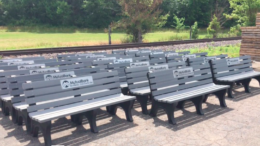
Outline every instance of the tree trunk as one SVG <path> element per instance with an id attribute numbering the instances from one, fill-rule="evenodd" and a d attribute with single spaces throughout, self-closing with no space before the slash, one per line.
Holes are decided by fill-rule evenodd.
<path id="1" fill-rule="evenodd" d="M 142 34 L 141 30 L 138 30 L 138 43 L 142 43 Z"/>

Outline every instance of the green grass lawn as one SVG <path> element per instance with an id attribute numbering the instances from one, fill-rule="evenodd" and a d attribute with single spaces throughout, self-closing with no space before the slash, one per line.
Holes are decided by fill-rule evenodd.
<path id="1" fill-rule="evenodd" d="M 240 44 L 236 44 L 238 45 L 230 45 L 226 46 L 214 47 L 214 48 L 210 46 L 206 48 L 197 48 L 193 49 L 183 50 L 181 51 L 190 51 L 192 54 L 197 53 L 208 52 L 208 56 L 213 56 L 222 54 L 226 54 L 230 57 L 237 57 L 239 56 L 240 48 Z"/>
<path id="2" fill-rule="evenodd" d="M 20 28 L 13 28 L 9 29 L 2 27 L 0 30 L 0 50 L 12 50 L 23 49 L 38 48 L 59 47 L 80 46 L 99 45 L 103 45 L 108 44 L 108 35 L 105 31 L 99 30 L 92 31 L 85 29 L 71 29 L 55 28 L 57 29 L 49 28 L 29 28 L 27 27 L 22 29 Z M 149 33 L 144 36 L 144 42 L 172 41 L 173 40 L 182 40 L 189 39 L 189 31 L 184 31 L 177 33 L 173 30 L 165 30 L 163 31 L 156 31 Z M 113 32 L 111 38 L 112 36 L 112 44 L 120 44 L 122 39 L 127 36 L 122 32 Z M 206 31 L 201 30 L 199 38 L 205 38 L 207 35 Z"/>

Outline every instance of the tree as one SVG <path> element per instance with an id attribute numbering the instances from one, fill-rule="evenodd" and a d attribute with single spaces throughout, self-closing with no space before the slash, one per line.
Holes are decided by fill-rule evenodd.
<path id="1" fill-rule="evenodd" d="M 123 18 L 116 23 L 116 27 L 120 27 L 124 29 L 128 35 L 130 35 L 132 39 L 132 42 L 142 42 L 143 36 L 145 33 L 149 32 L 152 28 L 157 27 L 159 22 L 163 21 L 163 17 L 160 17 L 161 12 L 159 9 L 159 7 L 163 0 L 124 0 L 123 1 L 119 1 L 119 3 L 122 7 L 122 14 Z"/>
<path id="2" fill-rule="evenodd" d="M 219 23 L 220 21 L 220 26 L 224 25 L 228 20 L 223 14 L 224 13 L 230 14 L 231 10 L 230 8 L 229 10 L 230 5 L 228 0 L 213 0 L 212 3 L 213 1 L 213 5 L 214 11 L 212 11 L 212 18 L 214 14 L 218 19 Z"/>
<path id="3" fill-rule="evenodd" d="M 213 36 L 213 38 L 217 38 L 217 36 L 219 32 L 221 27 L 220 28 L 220 23 L 218 22 L 218 18 L 214 15 L 212 20 L 209 25 L 207 29 L 208 33 L 211 33 Z"/>
<path id="4" fill-rule="evenodd" d="M 231 10 L 232 8 L 232 13 L 230 14 L 223 14 L 225 15 L 227 19 L 232 19 L 237 21 L 237 23 L 243 26 L 253 26 L 255 25 L 256 15 L 257 12 L 260 11 L 260 0 L 229 0 L 230 6 Z"/>
<path id="5" fill-rule="evenodd" d="M 196 21 L 192 27 L 191 26 L 192 32 L 192 39 L 198 39 L 198 30 L 199 32 L 198 28 L 198 24 Z"/>
<path id="6" fill-rule="evenodd" d="M 184 29 L 185 29 L 186 26 L 184 24 L 185 18 L 178 18 L 175 14 L 174 18 L 175 22 L 173 23 L 176 24 L 172 26 L 178 31 L 176 32 L 179 32 Z"/>

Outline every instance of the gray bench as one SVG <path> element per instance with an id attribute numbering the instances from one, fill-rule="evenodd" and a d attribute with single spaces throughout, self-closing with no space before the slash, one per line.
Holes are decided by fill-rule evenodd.
<path id="1" fill-rule="evenodd" d="M 30 60 L 41 60 L 45 59 L 45 58 L 41 56 L 39 57 L 31 57 L 19 58 L 5 59 L 1 59 L 0 62 L 2 63 L 6 62 L 4 63 L 10 62 L 8 63 L 13 62 L 25 61 Z"/>
<path id="2" fill-rule="evenodd" d="M 213 77 L 213 81 L 217 84 L 226 85 L 230 85 L 230 87 L 228 91 L 228 97 L 233 98 L 232 91 L 235 82 L 236 83 L 241 83 L 244 87 L 246 93 L 250 93 L 250 90 L 249 85 L 251 81 L 252 77 L 253 78 L 257 79 L 260 84 L 260 72 L 257 72 L 253 70 L 252 65 L 252 61 L 250 56 L 240 56 L 242 57 L 214 60 L 210 61 Z"/>
<path id="3" fill-rule="evenodd" d="M 97 52 L 93 53 L 81 53 L 67 54 L 58 54 L 57 57 L 58 60 L 63 60 L 64 58 L 71 57 L 81 57 L 85 56 L 83 57 L 94 55 L 105 55 L 108 53 L 106 52 Z"/>
<path id="4" fill-rule="evenodd" d="M 54 62 L 57 60 L 55 59 L 38 59 L 36 60 L 27 60 L 23 61 L 11 62 L 0 62 L 0 66 L 4 66 L 17 65 L 21 65 L 32 64 L 36 64 L 50 62 Z"/>
<path id="5" fill-rule="evenodd" d="M 28 108 L 28 104 L 25 103 L 24 90 L 22 89 L 22 85 L 23 83 L 41 81 L 46 81 L 62 79 L 69 78 L 76 76 L 78 77 L 83 76 L 87 74 L 91 74 L 100 72 L 100 69 L 98 68 L 86 68 L 84 69 L 71 69 L 68 71 L 63 71 L 55 73 L 41 74 L 31 75 L 27 75 L 10 78 L 8 78 L 10 91 L 10 96 L 14 97 L 11 100 L 9 108 L 11 109 L 11 113 L 13 121 L 14 123 L 18 122 L 18 125 L 22 125 L 22 111 Z M 20 120 L 17 119 L 21 118 L 20 119 Z"/>
<path id="6" fill-rule="evenodd" d="M 77 124 L 82 124 L 82 120 L 83 116 L 86 116 L 89 122 L 92 132 L 96 133 L 98 130 L 96 124 L 96 110 L 102 107 L 109 106 L 110 111 L 107 112 L 114 114 L 118 106 L 121 106 L 125 112 L 127 120 L 131 122 L 133 121 L 131 113 L 131 109 L 135 96 L 126 96 L 121 93 L 118 75 L 116 71 L 114 72 L 98 73 L 74 78 L 59 80 L 48 81 L 28 83 L 23 85 L 23 87 L 26 99 L 25 100 L 29 106 L 25 112 L 24 110 L 24 115 L 27 115 L 27 122 L 26 124 L 27 128 L 33 128 L 29 131 L 32 131 L 34 136 L 37 136 L 39 130 L 41 130 L 44 138 L 45 145 L 50 146 L 52 145 L 51 138 L 51 121 L 57 119 L 65 117 L 70 116 L 72 117 L 72 121 Z"/>
<path id="7" fill-rule="evenodd" d="M 8 94 L 4 95 L 1 96 L 0 100 L 2 103 L 2 110 L 5 115 L 9 115 L 10 112 L 8 111 L 12 110 L 11 101 L 14 96 L 19 96 L 17 95 L 13 95 L 20 93 L 20 90 L 16 88 L 17 86 L 17 84 L 16 83 L 14 87 L 12 83 L 14 82 L 13 78 L 18 78 L 22 80 L 24 79 L 28 79 L 28 81 L 31 77 L 31 80 L 35 79 L 33 75 L 36 75 L 36 77 L 43 76 L 42 74 L 60 72 L 69 70 L 73 70 L 88 67 L 84 64 L 76 64 L 78 65 L 73 65 L 63 66 L 52 68 L 41 69 L 27 70 L 21 71 L 23 70 L 18 70 L 15 72 L 7 72 L 6 75 L 7 73 L 6 79 L 7 77 L 6 83 L 1 86 L 7 89 L 6 90 L 8 91 Z M 29 75 L 29 77 L 25 77 L 28 75 Z M 11 75 L 13 76 L 10 76 Z"/>
<path id="8" fill-rule="evenodd" d="M 225 98 L 226 90 L 230 87 L 225 85 L 215 85 L 212 80 L 212 76 L 209 64 L 205 64 L 201 65 L 195 65 L 191 67 L 182 68 L 178 69 L 171 69 L 163 71 L 157 72 L 149 72 L 148 77 L 152 94 L 152 108 L 150 114 L 151 116 L 156 117 L 158 108 L 160 107 L 164 109 L 167 114 L 168 118 L 168 122 L 172 124 L 176 124 L 174 117 L 174 109 L 177 104 L 183 105 L 186 100 L 190 100 L 195 104 L 196 110 L 199 115 L 203 115 L 202 106 L 202 102 L 204 98 L 204 95 L 212 94 L 216 95 L 219 100 L 222 107 L 226 107 Z"/>
<path id="9" fill-rule="evenodd" d="M 152 61 L 152 59 L 165 58 L 166 56 L 175 55 L 179 54 L 174 51 L 159 51 L 157 52 L 151 52 L 149 55 L 149 57 Z"/>
<path id="10" fill-rule="evenodd" d="M 216 60 L 228 58 L 228 56 L 224 54 L 220 54 L 222 55 L 210 56 L 203 57 L 191 58 L 192 59 L 188 58 L 187 60 L 188 66 L 197 65 L 205 63 L 209 63 L 209 60 Z"/>
<path id="11" fill-rule="evenodd" d="M 125 55 L 125 50 L 112 50 L 112 54 L 116 54 Z"/>
<path id="12" fill-rule="evenodd" d="M 166 55 L 166 59 L 168 63 L 172 62 L 176 62 L 183 61 L 182 55 L 183 56 L 184 55 L 188 55 L 191 53 L 188 51 L 182 51 L 184 52 L 180 52 L 172 53 L 170 55 L 170 53 Z"/>
<path id="13" fill-rule="evenodd" d="M 142 113 L 144 114 L 148 114 L 147 106 L 148 98 L 149 98 L 151 93 L 147 76 L 147 73 L 150 71 L 160 71 L 168 69 L 177 68 L 186 67 L 186 63 L 184 62 L 173 62 L 175 63 L 164 64 L 147 66 L 139 67 L 133 67 L 131 68 L 129 67 L 125 69 L 125 72 L 130 95 L 136 96 L 137 101 L 140 103 L 142 109 Z"/>

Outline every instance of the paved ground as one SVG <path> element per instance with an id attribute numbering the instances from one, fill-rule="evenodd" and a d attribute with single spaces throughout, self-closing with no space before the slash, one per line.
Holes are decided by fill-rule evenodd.
<path id="1" fill-rule="evenodd" d="M 167 123 L 167 117 L 164 111 L 160 110 L 157 118 L 152 118 L 149 116 L 141 114 L 139 104 L 135 102 L 133 113 L 134 122 L 132 123 L 126 121 L 122 110 L 118 110 L 118 116 L 111 116 L 106 113 L 104 109 L 100 109 L 97 124 L 100 131 L 97 135 L 90 132 L 88 123 L 85 119 L 82 126 L 74 127 L 68 118 L 61 119 L 53 122 L 52 133 L 53 144 L 78 146 L 79 145 L 94 146 L 98 145 L 103 146 L 122 146 L 159 146 L 200 145 L 212 145 L 217 146 L 221 145 L 228 146 L 255 146 L 260 145 L 260 90 L 258 82 L 254 80 L 251 83 L 252 89 L 251 87 L 252 93 L 248 94 L 244 93 L 241 87 L 237 87 L 234 91 L 236 99 L 225 99 L 229 108 L 221 108 L 217 99 L 212 96 L 203 107 L 205 114 L 204 116 L 196 115 L 195 108 L 191 103 L 187 103 L 184 111 L 178 110 L 175 113 L 178 124 L 174 126 Z M 41 133 L 38 138 L 33 138 L 24 132 L 24 126 L 20 127 L 12 123 L 10 119 L 3 116 L 0 112 L 0 146 L 20 146 L 18 145 L 34 146 L 43 145 L 43 139 Z"/>

